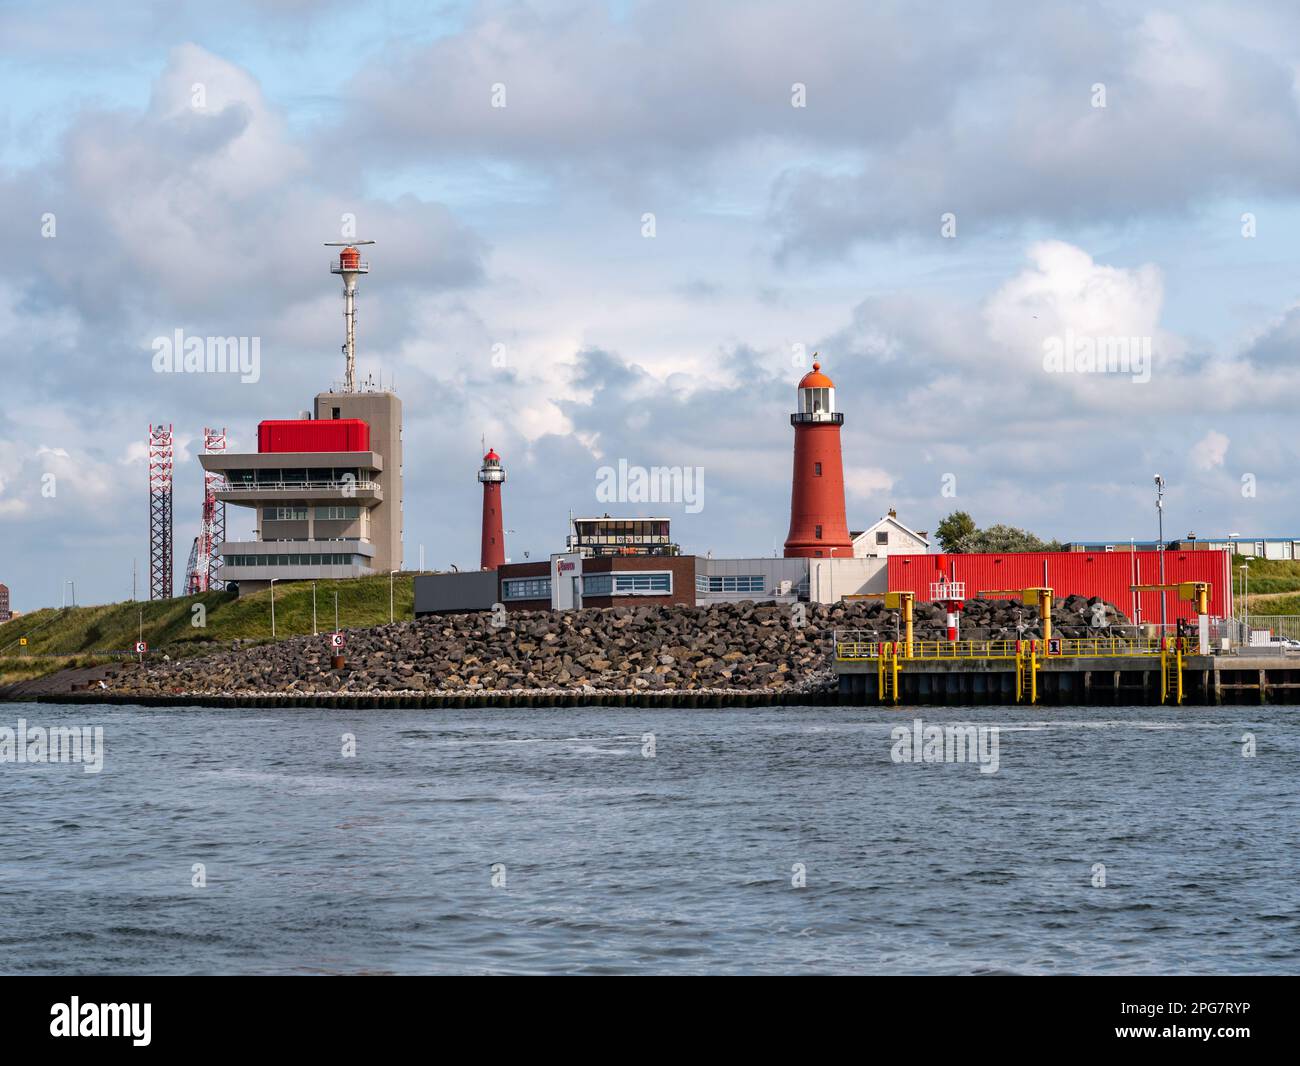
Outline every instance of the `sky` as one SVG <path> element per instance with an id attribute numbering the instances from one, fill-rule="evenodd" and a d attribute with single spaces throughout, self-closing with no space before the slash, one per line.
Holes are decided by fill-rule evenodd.
<path id="1" fill-rule="evenodd" d="M 358 373 L 392 383 L 404 403 L 406 566 L 478 565 L 483 442 L 503 455 L 508 556 L 542 558 L 563 547 L 569 513 L 665 514 L 685 551 L 727 556 L 779 553 L 788 525 L 795 386 L 816 353 L 838 388 L 850 528 L 864 529 L 892 507 L 911 528 L 930 531 L 953 509 L 1064 540 L 1155 538 L 1154 474 L 1167 479 L 1166 534 L 1300 536 L 1296 495 L 1300 317 L 1300 10 L 1289 4 L 800 0 L 793 2 L 328 3 L 303 0 L 102 3 L 2 0 L 0 21 L 0 407 L 0 576 L 19 611 L 57 604 L 119 601 L 148 586 L 148 426 L 174 425 L 177 585 L 201 516 L 203 427 L 226 427 L 234 450 L 255 450 L 259 420 L 294 417 L 342 375 L 342 300 L 323 243 L 352 233 L 375 241 L 358 308 Z M 258 376 L 157 371 L 154 340 L 184 335 L 259 338 Z M 699 469 L 703 498 L 658 504 L 598 501 L 602 466 Z M 1132 353 L 1132 363 L 1090 371 L 1087 352 Z M 230 537 L 249 535 L 251 511 L 229 508 Z"/>

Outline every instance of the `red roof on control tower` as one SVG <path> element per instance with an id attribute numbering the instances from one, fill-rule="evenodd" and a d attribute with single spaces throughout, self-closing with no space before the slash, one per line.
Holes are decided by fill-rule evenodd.
<path id="1" fill-rule="evenodd" d="M 500 461 L 500 456 L 492 448 L 483 457 L 485 462 L 488 461 Z"/>
<path id="2" fill-rule="evenodd" d="M 835 388 L 832 379 L 820 373 L 821 366 L 819 362 L 814 362 L 811 371 L 800 380 L 797 388 Z"/>

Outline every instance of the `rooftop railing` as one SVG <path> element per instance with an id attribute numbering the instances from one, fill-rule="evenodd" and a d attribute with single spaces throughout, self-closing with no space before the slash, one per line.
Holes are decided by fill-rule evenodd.
<path id="1" fill-rule="evenodd" d="M 281 491 L 361 490 L 373 490 L 379 488 L 379 482 L 367 480 L 343 481 L 332 480 L 330 481 L 280 481 L 232 482 L 218 491 L 229 493 Z"/>

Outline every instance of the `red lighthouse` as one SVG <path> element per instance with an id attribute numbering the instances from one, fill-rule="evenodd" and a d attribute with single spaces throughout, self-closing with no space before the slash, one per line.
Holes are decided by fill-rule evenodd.
<path id="1" fill-rule="evenodd" d="M 843 415 L 835 410 L 835 389 L 832 381 L 820 372 L 820 363 L 814 362 L 812 370 L 800 380 L 797 391 L 797 411 L 789 416 L 795 433 L 790 526 L 784 553 L 786 557 L 852 557 L 853 550 L 846 517 L 840 434 Z"/>
<path id="2" fill-rule="evenodd" d="M 481 570 L 495 570 L 505 562 L 505 553 L 501 501 L 501 488 L 506 479 L 506 471 L 501 465 L 500 456 L 489 448 L 483 459 L 483 464 L 478 473 L 478 479 L 483 485 L 482 536 L 481 547 Z"/>

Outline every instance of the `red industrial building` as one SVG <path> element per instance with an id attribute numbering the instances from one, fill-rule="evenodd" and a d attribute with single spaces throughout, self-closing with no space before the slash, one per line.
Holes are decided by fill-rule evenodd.
<path id="1" fill-rule="evenodd" d="M 1131 592 L 1131 585 L 1161 583 L 1159 551 L 1123 552 L 1074 552 L 892 555 L 888 560 L 887 580 L 890 591 L 912 591 L 918 601 L 930 599 L 930 587 L 942 570 L 951 581 L 964 582 L 967 600 L 975 598 L 981 591 L 1047 587 L 1052 588 L 1058 601 L 1069 595 L 1098 596 L 1120 608 L 1133 622 L 1158 623 L 1161 617 L 1160 592 Z M 1228 551 L 1171 551 L 1166 550 L 1164 584 L 1203 581 L 1210 585 L 1209 614 L 1220 617 L 1232 617 L 1233 599 L 1231 557 Z M 1175 592 L 1165 592 L 1167 621 L 1195 618 L 1195 603 L 1180 600 Z"/>
<path id="2" fill-rule="evenodd" d="M 813 558 L 853 557 L 853 542 L 847 525 L 840 433 L 844 415 L 835 410 L 835 388 L 832 380 L 821 372 L 820 363 L 814 362 L 812 370 L 800 380 L 797 390 L 797 411 L 789 416 L 795 432 L 790 525 L 784 552 L 785 557 Z"/>
<path id="3" fill-rule="evenodd" d="M 505 555 L 502 509 L 502 486 L 506 480 L 506 470 L 502 467 L 500 457 L 492 448 L 483 456 L 483 463 L 478 473 L 478 479 L 483 485 L 481 555 L 480 570 L 496 570 L 506 562 Z"/>

